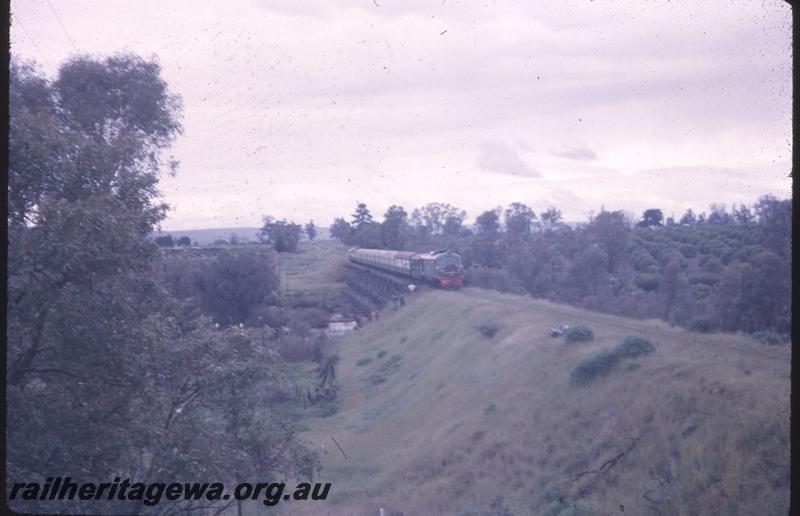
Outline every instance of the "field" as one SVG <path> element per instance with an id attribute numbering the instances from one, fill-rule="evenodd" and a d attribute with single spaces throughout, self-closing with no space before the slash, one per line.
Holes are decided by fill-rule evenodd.
<path id="1" fill-rule="evenodd" d="M 410 298 L 408 305 L 344 339 L 340 347 L 338 412 L 330 417 L 306 420 L 302 439 L 321 453 L 323 465 L 316 481 L 333 481 L 332 496 L 324 505 L 325 514 L 399 514 L 582 514 L 581 508 L 593 513 L 662 514 L 784 514 L 788 511 L 790 351 L 787 346 L 767 346 L 742 336 L 726 334 L 697 335 L 654 321 L 630 320 L 492 291 L 467 289 L 456 292 L 430 291 Z M 655 353 L 624 361 L 586 387 L 570 382 L 570 373 L 581 360 L 618 343 L 627 335 L 642 335 L 656 345 Z M 593 329 L 594 340 L 570 344 L 548 335 L 553 325 L 581 323 Z M 317 514 L 321 507 L 309 502 L 283 506 L 284 512 Z M 492 322 L 499 329 L 493 337 L 484 336 L 476 327 Z"/>
<path id="2" fill-rule="evenodd" d="M 301 242 L 298 247 L 298 253 L 278 253 L 278 265 L 283 293 L 287 298 L 299 302 L 306 300 L 313 302 L 321 302 L 336 297 L 342 290 L 344 285 L 338 281 L 340 268 L 346 259 L 346 247 L 337 241 L 329 240 L 319 240 L 311 242 Z"/>

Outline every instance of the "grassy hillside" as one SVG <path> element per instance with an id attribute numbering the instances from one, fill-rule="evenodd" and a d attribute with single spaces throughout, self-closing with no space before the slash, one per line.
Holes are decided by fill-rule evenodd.
<path id="1" fill-rule="evenodd" d="M 409 299 L 408 305 L 348 337 L 341 344 L 339 412 L 332 417 L 310 420 L 303 439 L 322 454 L 323 466 L 318 480 L 333 482 L 331 501 L 284 506 L 290 513 L 318 513 L 322 503 L 329 514 L 394 514 L 582 514 L 580 507 L 593 513 L 660 514 L 787 514 L 789 483 L 789 347 L 762 345 L 748 338 L 726 334 L 697 335 L 654 321 L 628 320 L 521 297 L 474 289 L 457 292 L 431 291 Z M 627 335 L 643 335 L 657 346 L 654 353 L 620 363 L 607 375 L 584 387 L 570 382 L 570 373 L 581 360 L 618 343 Z M 548 335 L 551 327 L 563 323 L 588 325 L 594 333 L 594 341 L 570 344 Z M 491 338 L 482 335 L 475 326 L 495 322 L 500 330 Z M 330 436 L 342 444 L 346 459 Z"/>

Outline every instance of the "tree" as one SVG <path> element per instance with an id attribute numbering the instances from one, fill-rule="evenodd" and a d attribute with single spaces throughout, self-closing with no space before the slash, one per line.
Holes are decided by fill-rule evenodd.
<path id="1" fill-rule="evenodd" d="M 729 224 L 733 222 L 733 217 L 727 212 L 726 207 L 722 204 L 712 204 L 710 208 L 711 213 L 708 217 L 708 223 L 713 224 Z"/>
<path id="2" fill-rule="evenodd" d="M 769 330 L 788 333 L 791 319 L 790 310 L 790 284 L 784 280 L 791 273 L 788 264 L 772 251 L 765 251 L 753 257 L 750 263 L 737 262 L 727 267 L 716 290 L 718 316 L 722 327 L 727 330 L 741 330 L 749 332 L 760 330 Z"/>
<path id="3" fill-rule="evenodd" d="M 210 314 L 215 321 L 223 325 L 230 325 L 250 322 L 251 314 L 258 310 L 278 286 L 277 267 L 277 259 L 273 253 L 257 253 L 253 251 L 247 251 L 223 255 L 207 267 L 195 280 L 195 286 L 201 294 L 201 303 L 206 313 Z"/>
<path id="4" fill-rule="evenodd" d="M 505 211 L 505 225 L 508 236 L 514 239 L 527 239 L 531 234 L 533 226 L 538 222 L 535 214 L 531 208 L 524 204 L 515 202 L 510 205 Z"/>
<path id="5" fill-rule="evenodd" d="M 679 257 L 672 257 L 664 268 L 661 280 L 659 284 L 659 288 L 662 293 L 664 300 L 664 312 L 663 319 L 669 320 L 677 299 L 686 287 L 686 283 L 680 261 Z"/>
<path id="6" fill-rule="evenodd" d="M 136 409 L 166 394 L 139 390 L 147 371 L 140 359 L 142 333 L 163 302 L 151 277 L 158 250 L 149 238 L 166 209 L 157 199 L 157 178 L 166 164 L 160 155 L 180 132 L 180 100 L 167 90 L 157 63 L 126 54 L 102 60 L 79 56 L 62 65 L 54 84 L 40 76 L 32 65 L 12 64 L 10 77 L 8 307 L 7 473 L 12 477 L 55 469 L 71 475 L 96 480 L 127 467 L 130 475 L 146 444 L 156 441 L 157 426 L 143 419 Z M 139 435 L 135 444 L 125 438 L 129 431 Z"/>
<path id="7" fill-rule="evenodd" d="M 238 245 L 240 242 L 240 237 L 235 233 L 231 233 L 228 240 L 231 245 Z"/>
<path id="8" fill-rule="evenodd" d="M 737 224 L 746 225 L 750 224 L 754 222 L 755 218 L 750 209 L 747 205 L 742 204 L 737 208 L 734 204 L 732 217 Z"/>
<path id="9" fill-rule="evenodd" d="M 405 249 L 406 244 L 409 238 L 410 230 L 407 213 L 402 206 L 392 205 L 384 215 L 384 220 L 382 224 L 382 239 L 383 247 L 388 249 L 399 250 Z"/>
<path id="10" fill-rule="evenodd" d="M 626 222 L 624 213 L 621 211 L 610 212 L 606 211 L 601 211 L 593 220 L 587 228 L 588 235 L 591 241 L 600 245 L 607 255 L 608 272 L 615 272 L 623 257 L 629 234 L 629 228 Z"/>
<path id="11" fill-rule="evenodd" d="M 692 209 L 688 209 L 680 219 L 680 225 L 693 225 L 697 223 L 697 219 Z"/>
<path id="12" fill-rule="evenodd" d="M 317 230 L 313 220 L 310 220 L 305 226 L 304 230 L 306 235 L 310 241 L 312 241 L 316 238 L 317 234 Z"/>
<path id="13" fill-rule="evenodd" d="M 754 206 L 757 220 L 764 236 L 765 245 L 774 252 L 780 255 L 786 255 L 791 251 L 792 219 L 792 210 L 791 199 L 780 200 L 773 196 L 762 196 Z"/>
<path id="14" fill-rule="evenodd" d="M 267 241 L 273 245 L 276 251 L 298 253 L 298 245 L 302 230 L 301 226 L 283 219 L 277 220 L 270 216 L 265 216 L 263 220 L 263 226 L 259 235 L 267 237 Z"/>
<path id="15" fill-rule="evenodd" d="M 599 245 L 591 245 L 578 253 L 573 260 L 568 276 L 569 280 L 569 285 L 573 291 L 577 292 L 579 299 L 595 292 L 597 288 L 606 278 L 606 272 L 608 268 L 609 256 Z"/>
<path id="16" fill-rule="evenodd" d="M 476 226 L 479 234 L 496 235 L 499 233 L 500 226 L 498 210 L 487 210 L 478 216 L 476 220 Z"/>
<path id="17" fill-rule="evenodd" d="M 170 235 L 166 235 L 164 236 L 157 236 L 154 240 L 156 244 L 160 247 L 168 247 L 170 248 L 175 246 L 175 242 L 174 238 Z"/>
<path id="18" fill-rule="evenodd" d="M 562 224 L 562 216 L 561 211 L 553 207 L 550 207 L 541 214 L 541 221 L 545 231 L 549 232 L 555 229 Z"/>
<path id="19" fill-rule="evenodd" d="M 463 221 L 466 215 L 465 212 L 463 216 L 452 215 L 448 215 L 442 227 L 442 235 L 448 237 L 457 237 L 462 236 L 465 230 L 463 225 Z"/>
<path id="20" fill-rule="evenodd" d="M 421 208 L 415 209 L 412 215 L 412 222 L 417 227 L 423 226 L 429 235 L 441 234 L 445 226 L 449 222 L 449 230 L 458 233 L 466 215 L 465 211 L 449 204 L 445 203 L 429 203 Z"/>
<path id="21" fill-rule="evenodd" d="M 372 216 L 370 212 L 365 203 L 357 203 L 356 210 L 352 216 L 352 220 L 351 224 L 356 228 L 366 223 L 370 223 L 373 221 Z"/>
<path id="22" fill-rule="evenodd" d="M 648 209 L 644 211 L 640 222 L 636 225 L 640 227 L 645 227 L 662 226 L 663 216 L 663 212 L 659 209 Z"/>
<path id="23" fill-rule="evenodd" d="M 61 67 L 55 84 L 37 75 L 34 68 L 15 64 L 11 70 L 11 118 L 9 179 L 7 347 L 6 480 L 46 475 L 49 470 L 87 482 L 106 482 L 114 476 L 202 481 L 212 474 L 224 482 L 289 474 L 309 477 L 313 458 L 293 441 L 292 429 L 279 414 L 264 414 L 259 395 L 276 395 L 287 380 L 279 375 L 279 357 L 263 347 L 258 334 L 238 329 L 216 330 L 203 318 L 189 318 L 155 279 L 160 254 L 150 235 L 165 213 L 157 197 L 157 180 L 162 169 L 175 169 L 160 157 L 180 130 L 178 100 L 166 90 L 157 63 L 126 54 L 103 60 L 79 56 Z M 121 507 L 118 500 L 37 501 L 14 507 L 22 512 L 138 513 L 145 509 L 140 502 Z"/>
<path id="24" fill-rule="evenodd" d="M 361 223 L 353 232 L 351 237 L 354 245 L 365 248 L 382 248 L 382 225 L 375 222 Z"/>
<path id="25" fill-rule="evenodd" d="M 503 251 L 499 231 L 500 227 L 498 210 L 487 210 L 476 218 L 477 233 L 472 241 L 471 252 L 474 262 L 485 267 L 496 268 L 501 266 L 503 259 Z"/>
<path id="26" fill-rule="evenodd" d="M 339 240 L 346 245 L 352 245 L 352 236 L 354 228 L 345 220 L 342 218 L 336 218 L 330 228 L 330 236 Z"/>
<path id="27" fill-rule="evenodd" d="M 183 247 L 188 247 L 192 245 L 191 239 L 187 236 L 186 237 L 185 235 L 180 237 L 177 241 L 177 245 Z"/>

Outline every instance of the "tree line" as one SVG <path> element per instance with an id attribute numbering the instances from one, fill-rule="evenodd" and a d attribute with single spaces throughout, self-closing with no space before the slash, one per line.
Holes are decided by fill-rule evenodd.
<path id="1" fill-rule="evenodd" d="M 602 210 L 578 225 L 566 225 L 559 209 L 552 207 L 538 213 L 524 203 L 514 202 L 507 207 L 484 211 L 467 225 L 465 211 L 449 204 L 431 203 L 409 212 L 401 206 L 391 206 L 377 222 L 365 203 L 358 203 L 350 218 L 337 217 L 331 225 L 331 235 L 349 246 L 420 251 L 447 249 L 461 253 L 466 267 L 465 280 L 470 285 L 521 293 L 619 315 L 648 318 L 656 317 L 700 331 L 769 331 L 787 335 L 790 323 L 790 295 L 791 229 L 791 201 L 765 195 L 750 205 L 735 205 L 729 210 L 721 204 L 713 204 L 707 214 L 688 210 L 679 218 L 665 217 L 659 208 L 646 209 L 638 219 L 619 211 Z"/>
<path id="2" fill-rule="evenodd" d="M 265 216 L 262 227 L 258 234 L 259 242 L 269 243 L 279 252 L 291 252 L 296 253 L 298 244 L 303 235 L 312 242 L 317 236 L 319 230 L 312 219 L 303 226 L 284 219 L 278 220 L 270 216 Z M 198 242 L 194 242 L 186 235 L 176 238 L 169 234 L 155 236 L 153 240 L 160 247 L 165 248 L 198 246 Z M 238 234 L 232 233 L 227 240 L 219 238 L 212 243 L 217 246 L 224 245 L 237 245 L 244 243 Z"/>

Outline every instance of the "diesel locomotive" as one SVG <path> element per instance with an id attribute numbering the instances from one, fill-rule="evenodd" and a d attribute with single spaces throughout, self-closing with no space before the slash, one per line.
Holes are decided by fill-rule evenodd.
<path id="1" fill-rule="evenodd" d="M 461 256 L 456 253 L 445 251 L 439 251 L 424 253 L 376 249 L 354 248 L 348 251 L 349 261 L 413 279 L 446 288 L 457 288 L 463 284 L 463 269 Z"/>

